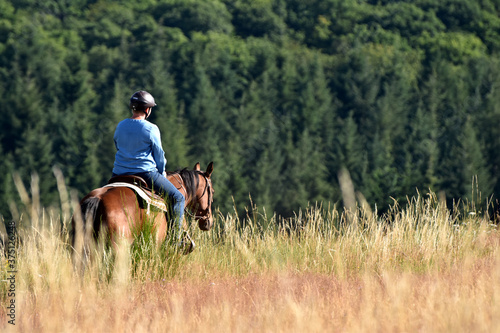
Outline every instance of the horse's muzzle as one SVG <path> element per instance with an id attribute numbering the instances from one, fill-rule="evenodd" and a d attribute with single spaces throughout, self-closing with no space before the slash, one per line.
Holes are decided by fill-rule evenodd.
<path id="1" fill-rule="evenodd" d="M 210 218 L 206 217 L 207 218 L 202 218 L 198 220 L 199 227 L 201 230 L 208 231 L 212 227 L 213 221 L 211 217 Z"/>

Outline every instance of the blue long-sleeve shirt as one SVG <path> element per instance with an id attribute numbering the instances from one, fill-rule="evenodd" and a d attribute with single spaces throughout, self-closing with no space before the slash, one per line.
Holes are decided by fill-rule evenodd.
<path id="1" fill-rule="evenodd" d="M 157 126 L 146 120 L 138 120 L 129 118 L 122 121 L 118 124 L 114 134 L 114 140 L 117 151 L 114 163 L 113 173 L 117 175 L 132 174 L 148 172 L 156 170 L 161 174 L 165 171 L 166 163 L 165 155 L 161 143 L 160 131 Z"/>

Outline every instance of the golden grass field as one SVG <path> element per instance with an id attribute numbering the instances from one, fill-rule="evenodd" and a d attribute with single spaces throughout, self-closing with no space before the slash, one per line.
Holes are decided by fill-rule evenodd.
<path id="1" fill-rule="evenodd" d="M 239 221 L 236 214 L 217 217 L 215 228 L 203 233 L 193 225 L 190 232 L 197 243 L 196 251 L 186 256 L 177 255 L 139 239 L 133 246 L 120 245 L 113 258 L 108 251 L 99 251 L 84 273 L 73 268 L 66 227 L 70 220 L 68 204 L 63 204 L 61 210 L 43 209 L 25 193 L 24 199 L 26 210 L 18 215 L 17 226 L 22 242 L 15 254 L 15 298 L 9 297 L 9 261 L 2 257 L 0 296 L 0 330 L 4 332 L 368 332 L 500 332 L 500 235 L 497 227 L 474 205 L 461 205 L 449 210 L 432 193 L 412 198 L 401 206 L 395 205 L 387 215 L 381 217 L 362 207 L 351 211 L 327 207 L 313 207 L 288 220 L 266 215 L 254 208 L 245 221 Z M 15 326 L 9 323 L 12 317 L 9 308 L 13 298 L 15 302 Z"/>

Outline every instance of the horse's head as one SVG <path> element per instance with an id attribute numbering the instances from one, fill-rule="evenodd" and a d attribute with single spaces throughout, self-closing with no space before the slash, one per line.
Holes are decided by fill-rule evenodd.
<path id="1" fill-rule="evenodd" d="M 213 200 L 214 196 L 214 189 L 212 184 L 211 175 L 213 171 L 213 162 L 210 162 L 205 172 L 202 172 L 200 168 L 200 164 L 197 162 L 193 170 L 197 172 L 199 178 L 198 187 L 196 191 L 196 198 L 191 205 L 194 209 L 195 218 L 197 219 L 199 226 L 200 230 L 210 230 L 213 224 L 212 207 Z"/>

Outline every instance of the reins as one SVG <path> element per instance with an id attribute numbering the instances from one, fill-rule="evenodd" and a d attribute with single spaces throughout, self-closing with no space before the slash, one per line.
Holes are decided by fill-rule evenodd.
<path id="1" fill-rule="evenodd" d="M 173 175 L 174 177 L 177 181 L 181 187 L 176 189 L 178 189 L 178 190 L 182 188 L 186 194 L 187 197 L 188 193 L 188 192 L 184 186 L 182 179 L 182 178 L 179 173 L 174 173 Z M 175 176 L 179 176 L 180 180 L 175 177 Z"/>

